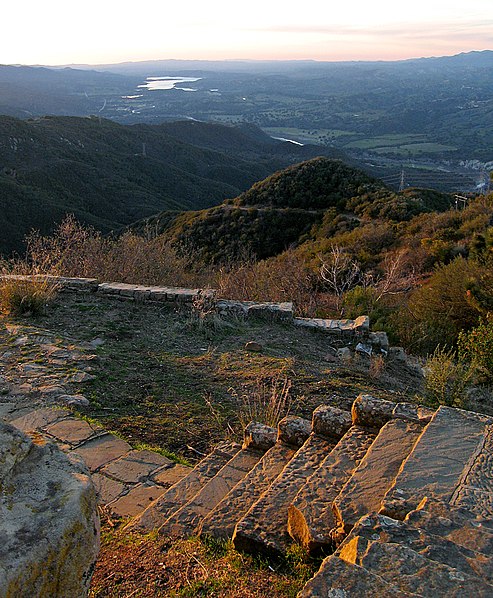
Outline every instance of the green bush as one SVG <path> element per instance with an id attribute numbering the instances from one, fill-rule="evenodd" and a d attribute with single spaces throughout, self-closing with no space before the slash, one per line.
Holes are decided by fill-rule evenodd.
<path id="1" fill-rule="evenodd" d="M 493 321 L 481 320 L 480 324 L 469 331 L 463 331 L 459 334 L 458 343 L 458 349 L 460 358 L 469 363 L 478 374 L 487 381 L 493 380 Z"/>
<path id="2" fill-rule="evenodd" d="M 399 328 L 399 334 L 403 339 L 403 343 L 414 351 L 425 353 L 433 351 L 439 344 L 451 346 L 455 346 L 460 332 L 476 326 L 479 320 L 480 312 L 470 301 L 468 291 L 471 281 L 485 281 L 493 276 L 490 269 L 474 260 L 469 260 L 459 257 L 448 264 L 438 266 L 426 284 L 414 291 L 411 296 L 408 305 L 402 311 L 396 323 Z"/>
<path id="3" fill-rule="evenodd" d="M 471 371 L 469 367 L 461 361 L 457 362 L 455 352 L 451 349 L 446 349 L 438 346 L 426 363 L 425 370 L 425 403 L 433 407 L 437 407 L 440 405 L 444 405 L 462 408 L 466 407 L 467 401 L 465 393 L 466 387 L 470 379 Z"/>

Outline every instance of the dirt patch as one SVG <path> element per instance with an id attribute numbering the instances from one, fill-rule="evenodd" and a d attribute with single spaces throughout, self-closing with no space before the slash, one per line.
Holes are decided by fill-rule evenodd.
<path id="1" fill-rule="evenodd" d="M 187 540 L 173 540 L 153 533 L 145 535 L 122 532 L 121 527 L 115 527 L 115 523 L 103 515 L 102 544 L 99 558 L 93 578 L 90 594 L 91 598 L 170 597 L 196 597 L 203 596 L 235 598 L 295 597 L 304 584 L 314 573 L 319 563 L 312 561 L 305 561 L 301 555 L 293 553 L 284 563 L 269 562 L 238 553 L 230 543 L 204 542 L 194 538 Z"/>

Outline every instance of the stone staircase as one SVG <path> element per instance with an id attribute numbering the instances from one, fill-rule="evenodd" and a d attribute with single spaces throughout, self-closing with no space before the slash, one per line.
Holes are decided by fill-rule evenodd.
<path id="1" fill-rule="evenodd" d="M 237 549 L 281 557 L 295 541 L 313 553 L 331 554 L 301 592 L 299 597 L 358 596 L 493 596 L 493 419 L 478 414 L 441 406 L 436 412 L 410 404 L 395 403 L 362 395 L 354 401 L 351 414 L 333 407 L 321 406 L 314 411 L 312 421 L 290 416 L 281 421 L 277 430 L 253 422 L 246 428 L 243 446 L 225 442 L 129 523 L 129 529 L 158 530 L 161 534 L 181 536 L 200 535 L 232 540 Z"/>

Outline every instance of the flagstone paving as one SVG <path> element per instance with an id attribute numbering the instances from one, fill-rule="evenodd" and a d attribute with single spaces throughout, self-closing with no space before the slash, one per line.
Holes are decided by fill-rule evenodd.
<path id="1" fill-rule="evenodd" d="M 89 402 L 80 391 L 80 386 L 94 378 L 93 367 L 99 358 L 91 352 L 98 344 L 84 343 L 79 346 L 26 326 L 6 324 L 4 331 L 9 337 L 9 350 L 0 352 L 0 417 L 38 440 L 55 442 L 64 451 L 77 453 L 85 462 L 92 475 L 101 505 L 105 505 L 114 517 L 129 517 L 139 514 L 170 487 L 191 471 L 190 467 L 178 464 L 157 452 L 149 450 L 135 450 L 127 442 L 108 432 L 100 425 L 82 418 L 66 406 L 81 409 Z"/>

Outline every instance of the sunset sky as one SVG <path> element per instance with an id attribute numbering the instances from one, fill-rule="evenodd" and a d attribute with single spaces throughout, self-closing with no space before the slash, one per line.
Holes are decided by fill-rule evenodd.
<path id="1" fill-rule="evenodd" d="M 142 0 L 134 2 L 126 0 L 87 0 L 78 3 L 65 0 L 19 0 L 2 6 L 2 23 L 0 39 L 0 64 L 34 64 L 107 63 L 155 59 L 243 59 L 389 60 L 414 57 L 448 55 L 471 50 L 493 49 L 493 0 L 446 1 L 419 0 L 403 3 L 393 0 L 355 0 L 351 2 L 323 0 L 249 0 L 243 3 L 221 0 L 196 1 Z"/>

